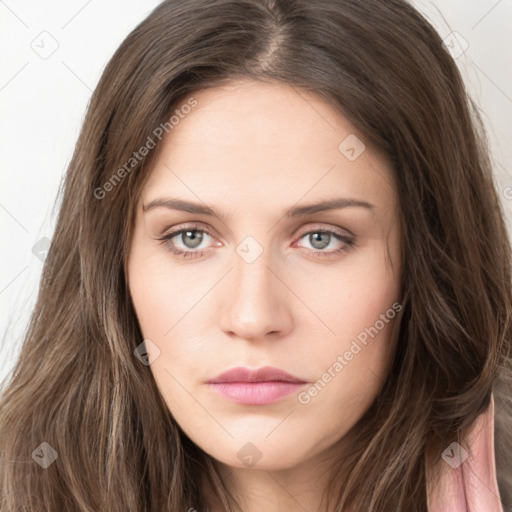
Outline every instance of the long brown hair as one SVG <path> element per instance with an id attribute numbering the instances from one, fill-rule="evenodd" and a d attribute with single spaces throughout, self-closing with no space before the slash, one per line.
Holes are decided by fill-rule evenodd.
<path id="1" fill-rule="evenodd" d="M 392 161 L 399 196 L 403 254 L 402 315 L 394 364 L 378 397 L 355 428 L 356 436 L 350 452 L 342 454 L 326 494 L 334 511 L 350 508 L 372 512 L 421 511 L 427 510 L 425 456 L 430 452 L 439 461 L 442 450 L 463 435 L 494 394 L 496 406 L 496 452 L 499 484 L 504 506 L 512 506 L 511 472 L 507 458 L 512 451 L 511 309 L 511 249 L 493 179 L 486 137 L 475 104 L 469 98 L 456 65 L 433 27 L 404 0 L 166 0 L 129 34 L 107 66 L 93 95 L 66 177 L 56 229 L 43 270 L 38 298 L 12 378 L 5 383 L 0 403 L 1 511 L 6 512 L 37 511 L 167 511 L 206 510 L 207 504 L 202 481 L 209 482 L 226 511 L 240 510 L 220 476 L 213 459 L 190 441 L 171 416 L 148 368 L 133 355 L 142 338 L 127 288 L 125 263 L 132 230 L 135 205 L 159 149 L 158 127 L 172 128 L 169 116 L 201 89 L 214 87 L 240 77 L 283 83 L 325 97 L 371 142 L 383 150 Z M 155 144 L 142 159 L 133 155 L 149 145 L 149 137 Z M 46 469 L 36 463 L 37 457 L 53 461 Z"/>

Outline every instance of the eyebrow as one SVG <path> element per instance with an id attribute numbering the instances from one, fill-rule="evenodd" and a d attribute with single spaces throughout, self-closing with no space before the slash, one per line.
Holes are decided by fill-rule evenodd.
<path id="1" fill-rule="evenodd" d="M 289 218 L 295 218 L 331 210 L 352 207 L 362 207 L 374 212 L 375 205 L 365 201 L 349 198 L 336 198 L 302 206 L 295 206 L 289 209 L 286 215 Z M 146 212 L 154 209 L 160 207 L 201 215 L 212 216 L 226 220 L 229 216 L 222 212 L 217 212 L 204 204 L 173 198 L 157 198 L 143 206 L 143 211 Z"/>

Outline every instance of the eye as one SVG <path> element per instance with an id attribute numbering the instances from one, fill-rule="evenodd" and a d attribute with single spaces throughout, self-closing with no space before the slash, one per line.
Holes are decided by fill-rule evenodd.
<path id="1" fill-rule="evenodd" d="M 208 229 L 200 227 L 197 225 L 191 225 L 170 232 L 158 239 L 169 251 L 178 256 L 185 258 L 191 258 L 203 256 L 208 246 L 207 242 L 211 235 Z M 305 232 L 300 235 L 299 240 L 305 239 L 313 247 L 308 251 L 315 256 L 323 257 L 327 257 L 347 251 L 355 244 L 354 238 L 332 229 L 320 228 L 315 228 Z M 330 250 L 324 250 L 334 244 L 339 246 Z M 295 242 L 292 246 L 297 246 Z M 223 244 L 217 243 L 218 246 Z M 300 245 L 297 247 L 304 247 Z"/>
<path id="2" fill-rule="evenodd" d="M 193 225 L 176 230 L 169 233 L 158 239 L 163 242 L 163 244 L 169 251 L 178 256 L 187 257 L 198 257 L 203 255 L 205 251 L 197 250 L 207 238 L 211 236 L 208 230 L 204 228 L 200 228 L 196 225 Z"/>
<path id="3" fill-rule="evenodd" d="M 353 238 L 349 236 L 331 229 L 321 228 L 316 228 L 301 234 L 299 240 L 305 239 L 312 247 L 311 252 L 316 256 L 323 257 L 327 257 L 347 251 L 356 243 Z M 326 247 L 332 246 L 332 245 L 336 246 L 330 250 L 325 250 Z"/>

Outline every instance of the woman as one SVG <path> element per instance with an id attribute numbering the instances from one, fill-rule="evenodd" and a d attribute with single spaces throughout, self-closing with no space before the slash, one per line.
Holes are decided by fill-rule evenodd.
<path id="1" fill-rule="evenodd" d="M 512 506 L 510 409 L 511 272 L 510 247 L 477 110 L 467 96 L 459 72 L 434 29 L 404 0 L 333 0 L 165 1 L 126 38 L 108 65 L 94 93 L 66 179 L 57 226 L 43 272 L 38 300 L 15 371 L 1 401 L 2 510 L 141 511 L 307 510 L 338 511 L 500 511 Z"/>

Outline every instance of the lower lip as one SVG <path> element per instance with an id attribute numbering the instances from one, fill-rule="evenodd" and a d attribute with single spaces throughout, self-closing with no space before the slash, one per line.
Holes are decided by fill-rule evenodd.
<path id="1" fill-rule="evenodd" d="M 296 383 L 280 381 L 268 381 L 266 382 L 238 382 L 216 383 L 209 383 L 212 389 L 235 402 L 246 405 L 263 405 L 272 403 L 282 398 L 295 392 L 306 383 Z"/>

